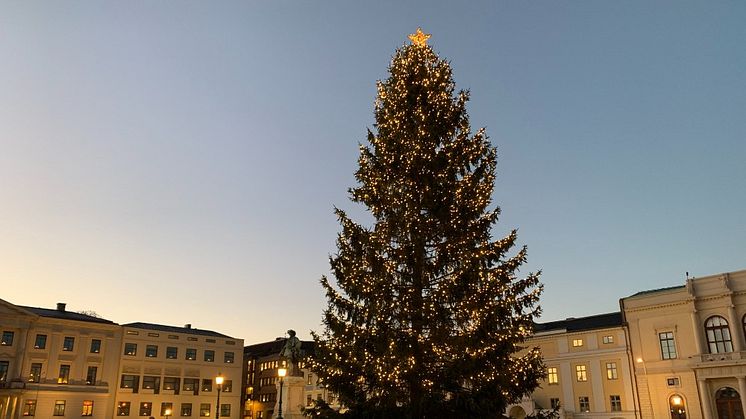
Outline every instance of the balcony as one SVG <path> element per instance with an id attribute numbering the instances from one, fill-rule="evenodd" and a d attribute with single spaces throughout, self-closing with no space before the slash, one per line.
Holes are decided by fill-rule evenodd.
<path id="1" fill-rule="evenodd" d="M 693 358 L 700 363 L 723 362 L 730 362 L 737 361 L 743 359 L 741 352 L 725 352 L 727 353 L 705 354 L 700 354 Z"/>

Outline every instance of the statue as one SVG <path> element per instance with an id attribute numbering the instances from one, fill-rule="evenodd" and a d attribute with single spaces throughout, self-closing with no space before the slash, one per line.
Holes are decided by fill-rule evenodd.
<path id="1" fill-rule="evenodd" d="M 299 376 L 303 374 L 297 367 L 302 355 L 301 350 L 301 343 L 300 339 L 296 337 L 296 332 L 292 329 L 287 331 L 288 335 L 290 336 L 286 341 L 279 355 L 287 361 L 288 376 Z"/>

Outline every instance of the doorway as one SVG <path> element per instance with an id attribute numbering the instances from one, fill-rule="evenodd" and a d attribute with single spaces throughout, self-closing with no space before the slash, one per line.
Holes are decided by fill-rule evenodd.
<path id="1" fill-rule="evenodd" d="M 744 415 L 739 394 L 735 389 L 728 387 L 723 387 L 716 394 L 716 408 L 717 406 L 718 419 L 744 419 Z"/>

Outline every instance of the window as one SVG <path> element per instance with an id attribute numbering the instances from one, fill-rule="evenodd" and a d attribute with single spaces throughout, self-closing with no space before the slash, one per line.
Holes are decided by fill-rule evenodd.
<path id="1" fill-rule="evenodd" d="M 58 383 L 63 384 L 67 384 L 69 380 L 70 370 L 70 365 L 68 365 L 62 364 L 64 365 L 60 365 L 60 368 L 58 378 Z"/>
<path id="2" fill-rule="evenodd" d="M 224 355 L 224 362 L 227 363 L 234 363 L 235 357 L 234 352 L 225 352 Z"/>
<path id="3" fill-rule="evenodd" d="M 41 377 L 42 367 L 42 363 L 32 363 L 31 365 L 28 382 L 39 382 Z"/>
<path id="4" fill-rule="evenodd" d="M 619 378 L 618 377 L 617 364 L 614 362 L 606 362 L 607 379 L 611 380 L 615 380 Z"/>
<path id="5" fill-rule="evenodd" d="M 87 370 L 86 383 L 88 385 L 96 385 L 97 371 L 97 366 L 89 366 Z"/>
<path id="6" fill-rule="evenodd" d="M 578 382 L 583 382 L 587 381 L 587 373 L 586 366 L 584 365 L 577 365 L 576 368 L 576 377 Z"/>
<path id="7" fill-rule="evenodd" d="M 198 338 L 194 337 L 187 337 L 187 340 L 190 341 L 198 341 Z"/>
<path id="8" fill-rule="evenodd" d="M 617 412 L 622 410 L 621 401 L 621 399 L 619 395 L 611 395 L 610 398 L 610 403 L 611 411 L 617 411 Z"/>
<path id="9" fill-rule="evenodd" d="M 143 381 L 142 388 L 145 389 L 151 389 L 156 391 L 156 393 L 159 389 L 160 385 L 160 377 L 156 376 L 143 376 Z"/>
<path id="10" fill-rule="evenodd" d="M 582 347 L 583 345 L 583 339 L 573 339 L 572 342 L 572 346 L 575 347 Z"/>
<path id="11" fill-rule="evenodd" d="M 150 416 L 152 413 L 152 403 L 148 402 L 141 402 L 140 404 L 139 415 L 142 416 Z"/>
<path id="12" fill-rule="evenodd" d="M 34 348 L 37 349 L 46 349 L 47 335 L 41 334 L 37 334 L 35 339 L 35 343 Z"/>
<path id="13" fill-rule="evenodd" d="M 124 355 L 131 356 L 136 356 L 137 350 L 137 344 L 135 343 L 125 343 L 124 351 Z"/>
<path id="14" fill-rule="evenodd" d="M 168 339 L 172 339 L 177 340 L 179 339 L 179 336 L 177 335 L 168 335 Z"/>
<path id="15" fill-rule="evenodd" d="M 90 349 L 90 353 L 100 353 L 101 347 L 101 340 L 99 339 L 92 339 L 91 342 Z"/>
<path id="16" fill-rule="evenodd" d="M 199 379 L 189 378 L 184 378 L 183 385 L 183 390 L 186 392 L 193 392 L 194 395 L 198 395 L 198 391 Z"/>
<path id="17" fill-rule="evenodd" d="M 307 376 L 307 385 L 312 385 L 312 380 L 313 374 L 309 372 Z"/>
<path id="18" fill-rule="evenodd" d="M 550 398 L 550 408 L 553 409 L 559 409 L 560 405 L 560 399 L 558 398 Z"/>
<path id="19" fill-rule="evenodd" d="M 179 377 L 164 377 L 164 382 L 163 389 L 166 390 L 172 390 L 176 392 L 178 392 L 179 389 L 180 379 Z"/>
<path id="20" fill-rule="evenodd" d="M 67 336 L 68 337 L 64 337 L 62 350 L 65 351 L 73 351 L 74 349 L 74 342 L 75 338 Z"/>
<path id="21" fill-rule="evenodd" d="M 139 382 L 139 376 L 135 375 L 122 375 L 120 384 L 120 388 L 131 388 L 135 390 L 137 390 Z"/>
<path id="22" fill-rule="evenodd" d="M 124 402 L 119 402 L 117 406 L 117 416 L 129 416 L 130 412 L 131 402 L 127 401 L 122 401 Z"/>
<path id="23" fill-rule="evenodd" d="M 727 321 L 723 317 L 717 316 L 713 316 L 706 321 L 705 328 L 710 353 L 719 353 L 732 352 L 733 350 L 730 333 Z"/>
<path id="24" fill-rule="evenodd" d="M 232 380 L 224 380 L 224 382 L 222 385 L 222 391 L 225 392 L 232 392 Z"/>
<path id="25" fill-rule="evenodd" d="M 127 330 L 126 333 L 128 335 L 139 335 L 139 332 L 137 331 L 131 330 Z"/>
<path id="26" fill-rule="evenodd" d="M 306 398 L 306 406 L 308 407 L 312 405 L 312 395 L 308 394 Z"/>
<path id="27" fill-rule="evenodd" d="M 580 396 L 579 399 L 579 411 L 584 412 L 590 412 L 590 406 L 589 397 L 587 396 Z"/>
<path id="28" fill-rule="evenodd" d="M 180 412 L 181 416 L 192 416 L 192 404 L 190 403 L 182 403 Z"/>
<path id="29" fill-rule="evenodd" d="M 680 381 L 679 377 L 671 377 L 667 378 L 667 386 L 672 387 L 677 387 L 680 385 Z"/>
<path id="30" fill-rule="evenodd" d="M 614 339 L 613 335 L 605 335 L 607 336 L 603 336 L 602 340 L 603 344 L 610 344 L 614 343 Z"/>
<path id="31" fill-rule="evenodd" d="M 65 412 L 65 406 L 66 402 L 63 400 L 56 400 L 55 403 L 53 411 L 53 416 L 64 416 Z"/>
<path id="32" fill-rule="evenodd" d="M 207 362 L 214 362 L 214 351 L 212 350 L 205 350 L 204 353 L 204 361 Z"/>
<path id="33" fill-rule="evenodd" d="M 23 407 L 22 416 L 35 416 L 36 406 L 36 400 L 26 400 Z"/>
<path id="34" fill-rule="evenodd" d="M 676 359 L 677 355 L 675 345 L 673 332 L 660 332 L 659 335 L 659 339 L 662 359 Z"/>
<path id="35" fill-rule="evenodd" d="M 187 348 L 186 351 L 186 355 L 185 359 L 188 360 L 196 360 L 197 356 L 197 352 L 196 349 L 192 348 Z"/>
<path id="36" fill-rule="evenodd" d="M 167 347 L 166 354 L 166 358 L 169 359 L 177 359 L 178 357 L 178 348 L 176 347 Z"/>
<path id="37" fill-rule="evenodd" d="M 207 338 L 204 340 L 208 343 L 216 343 L 216 340 L 215 339 Z"/>
<path id="38" fill-rule="evenodd" d="M 548 383 L 551 384 L 558 384 L 558 371 L 556 367 L 549 367 L 547 370 L 547 375 Z"/>
<path id="39" fill-rule="evenodd" d="M 159 333 L 149 332 L 148 335 L 150 337 L 158 337 L 160 336 Z"/>
<path id="40" fill-rule="evenodd" d="M 145 356 L 148 357 L 157 357 L 158 349 L 159 348 L 155 345 L 147 345 L 146 348 Z"/>
<path id="41" fill-rule="evenodd" d="M 163 416 L 171 416 L 173 413 L 173 404 L 170 402 L 162 402 L 161 405 L 160 415 Z"/>
<path id="42" fill-rule="evenodd" d="M 211 408 L 209 403 L 201 403 L 200 406 L 200 417 L 209 417 Z"/>
<path id="43" fill-rule="evenodd" d="M 669 406 L 671 414 L 671 418 L 686 419 L 686 409 L 685 402 L 682 396 L 678 394 L 673 394 L 669 399 Z M 729 409 L 726 407 L 726 413 Z M 727 403 L 725 406 L 728 406 Z"/>
<path id="44" fill-rule="evenodd" d="M 230 417 L 231 409 L 231 405 L 229 404 L 221 404 L 220 409 L 220 416 L 223 417 Z"/>
<path id="45" fill-rule="evenodd" d="M 203 379 L 202 382 L 201 391 L 206 392 L 212 391 L 212 379 Z"/>
<path id="46" fill-rule="evenodd" d="M 12 331 L 3 331 L 2 336 L 0 340 L 0 345 L 5 346 L 11 346 L 13 343 L 14 336 L 14 332 Z"/>
<path id="47" fill-rule="evenodd" d="M 7 381 L 8 377 L 9 365 L 9 361 L 0 361 L 0 383 L 3 383 Z"/>
<path id="48" fill-rule="evenodd" d="M 93 416 L 93 401 L 91 400 L 84 400 L 83 403 L 81 416 Z"/>

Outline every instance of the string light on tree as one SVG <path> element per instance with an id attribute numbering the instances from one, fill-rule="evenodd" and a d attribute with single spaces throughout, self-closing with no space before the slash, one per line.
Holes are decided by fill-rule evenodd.
<path id="1" fill-rule="evenodd" d="M 412 43 L 398 48 L 389 67 L 389 78 L 378 82 L 374 109 L 375 123 L 360 150 L 355 187 L 350 189 L 351 201 L 365 206 L 375 221 L 370 228 L 354 222 L 342 209 L 335 210 L 342 228 L 337 239 L 337 252 L 330 261 L 335 283 L 324 277 L 321 281 L 329 303 L 323 317 L 325 331 L 314 335 L 317 347 L 311 368 L 348 409 L 346 416 L 421 418 L 444 417 L 494 417 L 535 388 L 544 371 L 539 351 L 523 347 L 536 315 L 541 288 L 538 272 L 520 278 L 516 273 L 526 260 L 526 247 L 512 251 L 518 238 L 515 230 L 495 241 L 490 233 L 501 211 L 491 203 L 498 154 L 482 128 L 473 133 L 466 110 L 469 93 L 456 90 L 449 63 L 439 57 L 427 43 L 430 36 L 419 29 L 408 37 Z M 314 409 L 317 416 L 334 416 L 322 402 Z"/>

